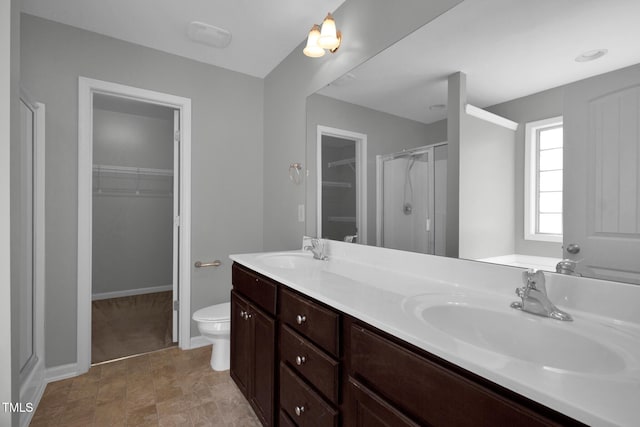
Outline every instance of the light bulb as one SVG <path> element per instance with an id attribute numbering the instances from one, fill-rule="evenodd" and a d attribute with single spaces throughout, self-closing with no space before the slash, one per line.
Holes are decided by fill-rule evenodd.
<path id="1" fill-rule="evenodd" d="M 340 44 L 340 40 L 338 37 L 335 21 L 329 12 L 322 24 L 319 40 L 318 38 L 318 45 L 322 48 L 332 50 L 336 49 Z"/>
<path id="2" fill-rule="evenodd" d="M 306 46 L 303 50 L 303 52 L 306 56 L 315 58 L 322 57 L 325 53 L 324 49 L 318 45 L 318 40 L 320 37 L 320 26 L 315 23 L 309 33 Z"/>

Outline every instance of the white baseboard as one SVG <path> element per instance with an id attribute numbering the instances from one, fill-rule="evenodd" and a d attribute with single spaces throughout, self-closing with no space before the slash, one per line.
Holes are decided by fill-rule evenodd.
<path id="1" fill-rule="evenodd" d="M 208 345 L 212 345 L 212 343 L 202 336 L 200 335 L 201 336 L 196 336 L 191 338 L 190 343 L 190 349 L 193 349 L 206 346 Z"/>
<path id="2" fill-rule="evenodd" d="M 19 416 L 19 423 L 20 427 L 25 427 L 29 425 L 44 392 L 47 383 L 45 377 L 44 364 L 42 360 L 39 360 L 29 375 L 25 380 L 20 389 L 20 402 L 25 405 L 30 404 L 32 405 L 32 411 L 21 412 Z"/>
<path id="3" fill-rule="evenodd" d="M 73 363 L 69 364 L 63 365 L 47 368 L 45 370 L 45 381 L 48 383 L 65 379 L 77 376 L 81 374 L 81 372 L 79 372 L 77 363 Z"/>
<path id="4" fill-rule="evenodd" d="M 126 290 L 92 294 L 92 300 L 99 300 L 122 297 L 152 293 L 171 291 L 174 287 L 171 285 L 165 285 L 163 286 L 148 287 L 142 288 L 132 289 Z"/>

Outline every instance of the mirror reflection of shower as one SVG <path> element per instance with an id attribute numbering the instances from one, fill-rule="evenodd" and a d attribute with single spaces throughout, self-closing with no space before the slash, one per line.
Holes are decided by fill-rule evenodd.
<path id="1" fill-rule="evenodd" d="M 403 206 L 402 208 L 405 215 L 411 215 L 413 211 L 413 187 L 411 179 L 411 170 L 415 163 L 417 155 L 413 155 L 409 157 L 406 169 L 405 177 L 405 181 L 403 194 L 404 194 Z M 424 157 L 428 157 L 425 152 Z"/>
<path id="2" fill-rule="evenodd" d="M 446 143 L 442 143 L 403 151 L 377 157 L 377 179 L 378 183 L 377 204 L 377 244 L 384 247 L 439 255 L 445 254 L 446 207 L 446 173 L 447 147 Z"/>

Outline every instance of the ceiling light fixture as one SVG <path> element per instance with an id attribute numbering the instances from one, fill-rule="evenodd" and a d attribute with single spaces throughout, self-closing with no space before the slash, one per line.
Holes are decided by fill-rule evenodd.
<path id="1" fill-rule="evenodd" d="M 341 45 L 342 36 L 340 31 L 336 29 L 335 21 L 331 13 L 328 13 L 321 26 L 314 24 L 308 35 L 306 47 L 303 49 L 303 53 L 307 56 L 316 58 L 317 57 L 322 57 L 325 53 L 325 49 L 332 53 L 335 53 Z"/>
<path id="2" fill-rule="evenodd" d="M 189 38 L 194 41 L 218 48 L 225 48 L 230 44 L 232 36 L 228 30 L 201 22 L 195 21 L 189 24 L 187 28 L 187 33 Z"/>
<path id="3" fill-rule="evenodd" d="M 585 52 L 576 57 L 575 60 L 577 62 L 585 62 L 592 61 L 598 59 L 602 57 L 608 53 L 608 49 L 596 49 L 598 50 L 593 50 Z"/>

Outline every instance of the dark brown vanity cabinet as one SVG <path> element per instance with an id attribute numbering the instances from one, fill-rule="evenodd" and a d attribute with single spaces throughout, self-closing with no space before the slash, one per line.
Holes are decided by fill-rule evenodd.
<path id="1" fill-rule="evenodd" d="M 418 425 L 441 426 L 542 426 L 583 425 L 576 421 L 525 398 L 421 350 L 413 348 L 397 339 L 352 319 L 346 319 L 344 333 L 348 334 L 345 360 L 348 378 L 345 411 L 345 426 L 413 426 Z"/>
<path id="2" fill-rule="evenodd" d="M 276 285 L 267 279 L 257 275 L 234 264 L 232 276 L 234 288 L 231 294 L 231 349 L 230 374 L 255 411 L 264 426 L 274 426 L 275 390 L 276 319 L 275 321 Z"/>
<path id="3" fill-rule="evenodd" d="M 330 427 L 500 426 L 583 426 L 579 422 L 496 384 L 386 333 L 234 263 L 233 272 L 231 343 L 231 375 L 250 402 L 263 425 Z"/>
<path id="4" fill-rule="evenodd" d="M 341 372 L 339 359 L 340 349 L 340 314 L 306 297 L 281 286 L 279 299 L 280 341 L 280 387 L 279 394 L 281 415 L 286 425 L 329 427 L 337 427 L 340 423 L 339 413 Z"/>

